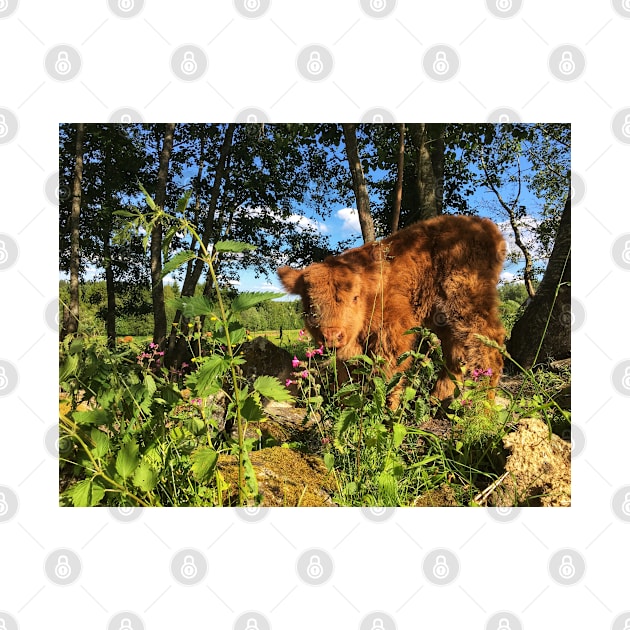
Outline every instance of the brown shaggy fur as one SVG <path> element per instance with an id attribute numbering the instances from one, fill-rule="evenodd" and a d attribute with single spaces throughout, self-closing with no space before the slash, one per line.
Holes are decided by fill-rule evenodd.
<path id="1" fill-rule="evenodd" d="M 490 220 L 464 216 L 443 215 L 410 226 L 381 241 L 366 244 L 300 270 L 284 267 L 277 272 L 287 291 L 301 296 L 305 313 L 305 325 L 315 339 L 336 350 L 338 359 L 344 360 L 365 352 L 386 357 L 390 374 L 405 368 L 395 366 L 398 356 L 414 347 L 416 338 L 402 333 L 417 325 L 433 330 L 441 340 L 447 372 L 441 374 L 433 392 L 441 401 L 453 395 L 454 385 L 448 373 L 461 380 L 463 367 L 469 374 L 475 369 L 492 370 L 491 385 L 496 387 L 503 363 L 500 353 L 479 340 L 474 334 L 481 334 L 501 345 L 504 340 L 504 330 L 498 316 L 497 284 L 505 255 L 505 242 L 498 228 Z"/>

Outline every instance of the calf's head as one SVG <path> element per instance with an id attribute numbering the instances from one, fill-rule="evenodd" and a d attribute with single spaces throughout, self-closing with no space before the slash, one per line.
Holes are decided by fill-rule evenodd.
<path id="1" fill-rule="evenodd" d="M 363 275 L 349 264 L 334 259 L 330 259 L 322 263 L 316 263 L 302 270 L 297 270 L 287 267 L 279 268 L 278 275 L 287 292 L 301 296 L 306 327 L 314 338 L 328 347 L 337 349 L 337 356 L 343 360 L 362 352 L 360 336 L 365 327 L 366 315 L 365 311 L 366 299 Z"/>

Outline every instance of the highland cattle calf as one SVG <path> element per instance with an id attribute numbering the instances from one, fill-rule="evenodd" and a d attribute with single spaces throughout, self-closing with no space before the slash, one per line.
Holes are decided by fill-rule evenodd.
<path id="1" fill-rule="evenodd" d="M 461 381 L 463 374 L 490 374 L 490 386 L 498 384 L 503 362 L 500 352 L 476 338 L 478 333 L 502 345 L 505 332 L 499 319 L 497 286 L 506 251 L 505 241 L 496 225 L 491 220 L 465 216 L 441 215 L 412 225 L 383 240 L 369 243 L 299 270 L 284 266 L 277 271 L 286 291 L 302 297 L 306 328 L 316 340 L 336 350 L 336 357 L 342 361 L 363 353 L 385 357 L 389 375 L 406 368 L 406 364 L 397 365 L 397 358 L 418 343 L 414 335 L 404 335 L 405 331 L 418 326 L 430 328 L 441 340 L 445 366 L 432 393 L 442 401 L 451 397 L 454 390 L 452 377 Z"/>

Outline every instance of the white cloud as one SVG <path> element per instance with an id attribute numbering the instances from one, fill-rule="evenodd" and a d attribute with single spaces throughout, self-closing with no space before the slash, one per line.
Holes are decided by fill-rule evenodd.
<path id="1" fill-rule="evenodd" d="M 354 208 L 344 208 L 337 211 L 336 216 L 343 222 L 341 228 L 343 231 L 350 232 L 356 232 L 361 233 L 361 229 L 358 216 L 358 211 Z"/>
<path id="2" fill-rule="evenodd" d="M 298 231 L 310 231 L 314 230 L 324 233 L 328 232 L 328 228 L 322 223 L 305 216 L 295 213 L 290 215 L 287 219 L 283 219 L 282 214 L 271 208 L 258 206 L 253 207 L 247 206 L 240 206 L 239 211 L 248 215 L 256 217 L 265 216 L 270 216 L 279 222 L 285 220 L 289 223 L 295 225 Z"/>
<path id="3" fill-rule="evenodd" d="M 288 219 L 288 222 L 294 224 L 298 229 L 305 230 L 315 230 L 319 232 L 324 233 L 328 232 L 328 228 L 324 224 L 304 216 L 296 214 L 292 214 Z"/>

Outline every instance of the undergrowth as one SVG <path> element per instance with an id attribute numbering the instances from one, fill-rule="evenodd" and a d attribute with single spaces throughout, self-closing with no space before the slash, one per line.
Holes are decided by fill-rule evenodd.
<path id="1" fill-rule="evenodd" d="M 127 229 L 148 234 L 157 220 L 166 226 L 165 248 L 176 233 L 186 232 L 200 245 L 196 251 L 181 251 L 163 266 L 164 275 L 198 257 L 206 264 L 216 295 L 214 302 L 202 296 L 177 298 L 172 305 L 182 311 L 190 324 L 178 334 L 186 340 L 194 365 L 167 368 L 164 347 L 126 337 L 110 349 L 100 337 L 86 335 L 68 337 L 60 346 L 60 504 L 76 506 L 178 506 L 265 505 L 250 457 L 251 451 L 263 447 L 260 427 L 265 418 L 264 401 L 294 402 L 289 387 L 298 392 L 296 404 L 305 407 L 306 418 L 313 422 L 316 440 L 289 441 L 280 445 L 321 455 L 333 489 L 332 501 L 340 506 L 402 506 L 431 504 L 431 496 L 440 494 L 439 505 L 479 505 L 486 490 L 499 478 L 504 466 L 502 439 L 522 417 L 535 415 L 546 421 L 550 432 L 570 425 L 569 413 L 560 409 L 553 396 L 570 375 L 520 369 L 520 384 L 500 403 L 488 398 L 489 371 L 464 374 L 448 407 L 429 395 L 444 364 L 439 339 L 429 330 L 418 328 L 408 331 L 419 339 L 415 349 L 398 358 L 409 363 L 407 369 L 388 379 L 384 360 L 364 355 L 341 364 L 321 347 L 312 347 L 304 333 L 283 342 L 293 355 L 293 374 L 284 384 L 268 375 L 246 380 L 241 373 L 244 362 L 240 349 L 248 333 L 237 317 L 246 309 L 280 295 L 272 293 L 245 293 L 228 302 L 221 293 L 215 272 L 216 255 L 239 254 L 252 246 L 228 241 L 216 243 L 210 253 L 182 214 L 189 196 L 182 198 L 176 215 L 167 215 L 145 194 L 151 212 L 122 213 L 130 220 Z M 229 488 L 218 464 L 220 456 L 233 455 L 238 463 L 237 489 Z M 512 360 L 491 340 L 480 340 L 500 350 L 508 362 Z"/>

